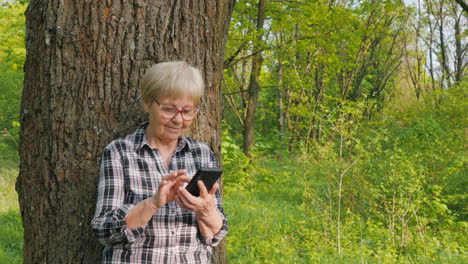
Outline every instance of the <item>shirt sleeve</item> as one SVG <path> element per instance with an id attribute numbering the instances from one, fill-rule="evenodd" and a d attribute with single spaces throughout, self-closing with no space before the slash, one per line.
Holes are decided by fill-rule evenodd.
<path id="1" fill-rule="evenodd" d="M 147 225 L 132 229 L 127 228 L 125 219 L 134 205 L 124 203 L 125 199 L 124 170 L 122 159 L 118 152 L 108 146 L 103 152 L 100 170 L 100 174 L 97 197 L 97 202 L 95 214 L 91 224 L 92 228 L 100 242 L 104 245 L 109 245 L 122 242 L 133 243 L 144 231 Z"/>
<path id="2" fill-rule="evenodd" d="M 201 236 L 201 241 L 205 244 L 209 246 L 213 246 L 213 247 L 217 246 L 222 239 L 227 235 L 228 231 L 228 225 L 226 215 L 225 215 L 222 203 L 222 199 L 220 190 L 218 189 L 215 194 L 216 200 L 216 207 L 218 212 L 221 216 L 223 223 L 221 228 L 219 232 L 212 237 L 208 238 Z M 211 150 L 210 153 L 210 167 L 217 167 L 217 164 L 216 159 L 214 154 Z"/>

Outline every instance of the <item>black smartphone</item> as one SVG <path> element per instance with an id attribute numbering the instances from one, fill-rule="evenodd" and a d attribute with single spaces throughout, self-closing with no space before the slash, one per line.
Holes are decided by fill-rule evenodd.
<path id="1" fill-rule="evenodd" d="M 220 177 L 223 171 L 221 168 L 199 168 L 196 173 L 186 187 L 187 190 L 193 195 L 198 197 L 200 195 L 200 191 L 197 184 L 198 180 L 202 180 L 205 185 L 208 191 L 209 191 Z"/>

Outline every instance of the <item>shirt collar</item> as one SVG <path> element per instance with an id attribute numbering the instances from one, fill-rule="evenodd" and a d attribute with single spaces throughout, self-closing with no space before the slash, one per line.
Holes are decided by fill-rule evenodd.
<path id="1" fill-rule="evenodd" d="M 135 151 L 139 151 L 141 149 L 145 146 L 151 147 L 148 142 L 147 137 L 145 131 L 149 124 L 147 121 L 139 125 L 134 133 L 134 149 Z M 177 152 L 185 148 L 189 150 L 191 149 L 191 141 L 186 137 L 180 137 L 178 140 L 178 144 L 176 148 L 176 152 Z"/>

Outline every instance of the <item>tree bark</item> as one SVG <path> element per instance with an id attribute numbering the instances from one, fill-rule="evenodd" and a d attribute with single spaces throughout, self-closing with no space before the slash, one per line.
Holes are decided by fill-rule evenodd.
<path id="1" fill-rule="evenodd" d="M 254 144 L 255 118 L 256 106 L 260 90 L 259 79 L 262 64 L 263 60 L 261 52 L 256 52 L 261 48 L 262 34 L 265 17 L 265 0 L 259 0 L 258 6 L 257 21 L 257 41 L 254 46 L 253 52 L 256 53 L 253 57 L 252 62 L 250 80 L 248 90 L 248 99 L 246 107 L 246 114 L 244 124 L 244 139 L 243 150 L 245 155 L 249 156 L 250 149 L 252 148 Z"/>
<path id="2" fill-rule="evenodd" d="M 99 263 L 101 249 L 90 228 L 90 222 L 94 213 L 100 158 L 103 148 L 112 140 L 133 131 L 137 125 L 146 119 L 139 102 L 139 81 L 147 67 L 158 62 L 173 60 L 185 60 L 201 70 L 205 78 L 206 90 L 202 103 L 202 111 L 192 126 L 191 136 L 210 145 L 220 159 L 220 119 L 221 99 L 220 86 L 222 75 L 224 48 L 234 0 L 162 1 L 57 1 L 31 0 L 25 16 L 27 23 L 25 77 L 21 110 L 20 171 L 16 185 L 24 227 L 24 263 Z M 223 244 L 215 255 L 215 263 L 226 263 L 225 249 Z"/>
<path id="3" fill-rule="evenodd" d="M 465 12 L 468 13 L 468 4 L 466 3 L 462 0 L 456 0 L 456 1 Z"/>
<path id="4" fill-rule="evenodd" d="M 447 48 L 446 46 L 444 32 L 445 32 L 444 27 L 445 22 L 444 15 L 444 6 L 445 2 L 446 1 L 442 0 L 439 3 L 439 11 L 437 15 L 438 16 L 439 24 L 439 40 L 441 61 L 440 61 L 442 69 L 441 88 L 441 89 L 450 87 L 451 85 L 451 74 L 450 69 L 448 63 L 448 59 Z M 446 79 L 446 85 L 444 88 L 444 82 Z"/>
<path id="5" fill-rule="evenodd" d="M 285 138 L 284 137 L 286 131 L 285 127 L 284 112 L 284 101 L 283 103 L 284 97 L 283 74 L 283 69 L 282 56 L 280 53 L 278 56 L 278 68 L 277 72 L 278 84 L 278 97 L 279 125 L 281 138 Z"/>
<path id="6" fill-rule="evenodd" d="M 427 25 L 429 28 L 429 34 L 428 39 L 429 45 L 428 43 L 429 63 L 429 71 L 431 79 L 431 90 L 434 90 L 436 87 L 435 83 L 434 66 L 434 59 L 433 57 L 435 52 L 434 51 L 433 42 L 434 44 L 434 29 L 433 22 L 429 19 L 427 19 Z M 427 0 L 425 1 L 426 5 L 426 18 L 430 18 L 430 15 L 433 14 L 432 10 L 432 6 L 431 1 Z"/>
<path id="7" fill-rule="evenodd" d="M 464 16 L 463 13 L 458 11 L 457 5 L 453 4 L 452 7 L 453 16 L 454 20 L 455 42 L 455 84 L 461 83 L 465 70 L 466 66 L 465 59 L 465 55 L 468 49 L 468 45 L 466 43 L 465 46 L 462 42 L 463 35 L 462 34 L 463 30 L 461 26 L 463 22 L 467 20 L 462 20 Z"/>

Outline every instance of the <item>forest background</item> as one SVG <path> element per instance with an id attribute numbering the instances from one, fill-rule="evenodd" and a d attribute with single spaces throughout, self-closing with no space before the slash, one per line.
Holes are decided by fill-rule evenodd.
<path id="1" fill-rule="evenodd" d="M 463 1 L 431 0 L 393 1 L 303 0 L 253 1 L 237 1 L 230 27 L 224 65 L 222 151 L 223 157 L 225 206 L 230 222 L 227 250 L 230 263 L 468 263 L 467 248 L 468 209 L 466 152 L 467 122 L 468 11 Z M 0 263 L 22 263 L 22 227 L 14 184 L 18 171 L 19 113 L 23 80 L 25 22 L 24 15 L 28 1 L 1 1 L 0 9 Z"/>

